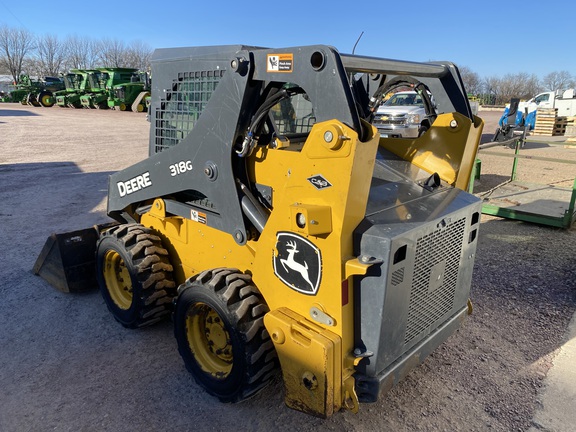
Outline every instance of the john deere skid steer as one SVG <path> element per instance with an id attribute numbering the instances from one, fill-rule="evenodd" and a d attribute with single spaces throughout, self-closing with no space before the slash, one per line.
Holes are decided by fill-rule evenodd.
<path id="1" fill-rule="evenodd" d="M 98 240 L 86 243 L 96 248 L 95 274 L 108 307 L 115 319 L 128 328 L 142 327 L 172 315 L 179 352 L 198 385 L 224 402 L 237 402 L 249 397 L 266 385 L 280 368 L 283 376 L 287 406 L 324 418 L 343 408 L 357 412 L 360 402 L 374 402 L 455 331 L 471 310 L 469 295 L 480 220 L 480 200 L 461 190 L 467 187 L 483 124 L 471 112 L 457 67 L 448 62 L 418 63 L 341 54 L 328 45 L 270 49 L 241 46 L 156 49 L 152 59 L 150 157 L 109 177 L 108 214 L 118 223 L 98 228 Z M 371 121 L 384 95 L 396 87 L 411 87 L 427 98 L 433 122 L 419 139 L 381 138 Z M 82 240 L 82 231 L 73 233 L 77 242 Z"/>

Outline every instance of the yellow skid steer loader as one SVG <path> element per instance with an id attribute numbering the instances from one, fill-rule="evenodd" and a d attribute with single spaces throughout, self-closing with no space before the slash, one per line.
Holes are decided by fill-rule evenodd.
<path id="1" fill-rule="evenodd" d="M 116 223 L 50 237 L 34 270 L 65 291 L 83 290 L 94 277 L 114 318 L 128 328 L 142 327 L 172 315 L 179 353 L 198 384 L 223 402 L 241 401 L 264 387 L 281 368 L 287 406 L 324 418 L 343 408 L 357 412 L 360 402 L 372 402 L 401 379 L 456 330 L 470 310 L 469 294 L 481 212 L 480 201 L 466 191 L 484 123 L 472 114 L 457 67 L 448 62 L 419 63 L 342 54 L 329 46 L 306 46 L 278 49 L 237 46 L 156 49 L 152 61 L 153 84 L 150 111 L 150 157 L 109 177 L 108 214 Z M 379 104 L 391 90 L 408 87 L 418 92 L 427 102 L 426 131 L 416 139 L 382 138 L 372 123 Z M 76 249 L 89 250 L 84 260 Z"/>

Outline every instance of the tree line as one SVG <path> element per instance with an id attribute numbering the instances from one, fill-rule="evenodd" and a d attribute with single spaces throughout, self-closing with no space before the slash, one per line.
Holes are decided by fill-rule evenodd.
<path id="1" fill-rule="evenodd" d="M 57 76 L 71 69 L 91 69 L 97 67 L 129 67 L 144 70 L 148 69 L 153 49 L 146 44 L 138 41 L 128 44 L 116 39 L 94 40 L 86 37 L 70 36 L 63 38 L 53 35 L 36 36 L 26 29 L 5 26 L 0 26 L 0 74 L 10 74 L 15 82 L 22 72 L 35 77 Z M 507 103 L 514 97 L 526 100 L 543 91 L 563 90 L 567 88 L 576 87 L 576 78 L 567 71 L 552 72 L 540 79 L 534 74 L 525 73 L 507 74 L 502 77 L 494 76 L 482 78 L 468 67 L 461 67 L 460 71 L 466 90 L 470 96 L 474 96 L 483 104 L 498 105 Z"/>
<path id="2" fill-rule="evenodd" d="M 567 71 L 551 72 L 540 79 L 534 74 L 530 74 L 525 72 L 514 74 L 507 74 L 502 77 L 494 76 L 482 78 L 476 73 L 465 67 L 459 67 L 461 76 L 468 94 L 477 98 L 481 104 L 492 105 L 502 105 L 510 102 L 510 98 L 519 98 L 522 100 L 527 100 L 542 92 L 547 91 L 563 90 L 576 87 L 576 78 Z"/>
<path id="3" fill-rule="evenodd" d="M 86 37 L 70 36 L 63 38 L 50 34 L 38 36 L 23 28 L 14 28 L 3 25 L 0 29 L 0 74 L 10 75 L 16 83 L 20 75 L 25 74 L 38 77 L 51 76 L 57 77 L 71 69 L 92 69 L 96 67 L 125 67 L 145 70 L 149 67 L 150 59 L 153 50 L 145 43 L 138 41 L 128 44 L 116 39 L 108 39 L 94 40 Z"/>

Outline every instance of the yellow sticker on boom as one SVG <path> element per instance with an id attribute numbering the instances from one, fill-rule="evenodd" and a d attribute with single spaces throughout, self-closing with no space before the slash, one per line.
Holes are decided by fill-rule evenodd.
<path id="1" fill-rule="evenodd" d="M 294 58 L 292 53 L 285 54 L 267 54 L 267 72 L 285 73 L 289 73 L 293 72 L 293 66 Z"/>

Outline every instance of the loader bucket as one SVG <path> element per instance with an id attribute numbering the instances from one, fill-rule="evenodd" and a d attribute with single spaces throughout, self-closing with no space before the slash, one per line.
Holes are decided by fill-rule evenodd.
<path id="1" fill-rule="evenodd" d="M 97 288 L 95 269 L 95 258 L 96 244 L 101 230 L 113 224 L 105 224 L 103 225 L 96 225 L 90 228 L 59 234 L 51 234 L 46 241 L 44 246 L 33 267 L 33 272 L 41 277 L 57 289 L 63 292 L 85 292 Z"/>

